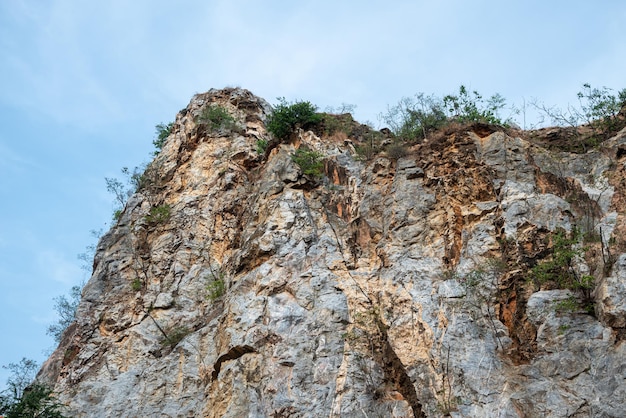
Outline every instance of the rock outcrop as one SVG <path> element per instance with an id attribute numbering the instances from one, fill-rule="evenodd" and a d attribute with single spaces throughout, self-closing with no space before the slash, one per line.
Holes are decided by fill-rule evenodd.
<path id="1" fill-rule="evenodd" d="M 179 113 L 164 148 L 146 170 L 141 189 L 129 200 L 118 222 L 99 241 L 93 275 L 84 289 L 76 320 L 40 373 L 75 417 L 443 417 L 620 417 L 626 410 L 626 284 L 626 211 L 626 132 L 622 132 L 584 155 L 548 149 L 533 142 L 530 133 L 472 124 L 439 132 L 423 143 L 407 146 L 405 155 L 393 160 L 382 152 L 365 161 L 355 151 L 363 138 L 300 131 L 283 143 L 270 140 L 264 124 L 271 106 L 243 89 L 226 89 L 195 95 L 188 107 Z M 584 298 L 579 288 L 532 280 L 532 269 L 551 257 L 557 230 L 570 235 L 578 228 L 587 238 L 568 266 L 576 277 L 594 277 L 596 289 Z M 290 156 L 302 146 L 324 155 L 324 177 L 306 176 Z M 212 129 L 196 120 L 202 109 L 216 103 L 237 119 L 236 127 Z M 263 140 L 269 143 L 267 150 L 258 149 Z"/>

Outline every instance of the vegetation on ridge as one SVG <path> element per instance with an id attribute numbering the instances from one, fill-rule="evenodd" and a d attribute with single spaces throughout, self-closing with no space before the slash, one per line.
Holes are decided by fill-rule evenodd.
<path id="1" fill-rule="evenodd" d="M 307 101 L 299 101 L 291 103 L 287 102 L 285 98 L 278 98 L 279 104 L 275 106 L 273 111 L 268 118 L 266 125 L 267 130 L 277 138 L 282 141 L 287 139 L 297 128 L 305 129 L 320 122 L 322 118 L 320 114 L 316 113 L 318 108 Z"/>
<path id="2" fill-rule="evenodd" d="M 393 135 L 384 137 L 380 132 L 372 131 L 360 136 L 355 148 L 357 153 L 367 159 L 384 150 L 389 159 L 398 159 L 407 155 L 409 145 L 428 138 L 436 131 L 454 123 L 463 124 L 480 123 L 505 126 L 513 122 L 500 116 L 506 106 L 504 98 L 497 94 L 485 99 L 479 93 L 460 86 L 458 92 L 441 98 L 420 93 L 411 98 L 404 98 L 395 106 L 389 108 L 382 118 L 390 127 Z M 574 270 L 575 261 L 585 250 L 578 247 L 580 239 L 574 234 L 568 237 L 565 231 L 557 231 L 547 238 L 552 245 L 548 256 L 526 272 L 538 289 L 545 285 L 574 291 L 580 297 L 559 302 L 558 310 L 593 309 L 591 294 L 595 286 L 594 276 L 580 274 Z M 626 124 L 620 112 L 626 102 L 626 88 L 616 95 L 606 88 L 596 89 L 586 83 L 578 94 L 579 107 L 568 107 L 565 111 L 536 105 L 558 125 L 576 128 L 583 122 L 591 129 L 596 144 Z M 279 140 L 286 140 L 299 128 L 308 129 L 322 123 L 327 135 L 337 131 L 350 132 L 346 127 L 354 122 L 351 117 L 342 119 L 317 112 L 317 108 L 309 102 L 287 102 L 283 97 L 267 120 L 266 128 Z M 113 194 L 117 205 L 116 220 L 121 214 L 124 206 L 132 193 L 155 184 L 156 169 L 150 172 L 137 167 L 131 172 L 126 168 L 122 169 L 126 182 L 106 177 L 107 190 Z M 460 279 L 473 303 L 479 308 L 492 300 L 487 288 L 479 287 L 487 280 L 498 276 L 480 265 L 476 270 Z M 80 296 L 80 287 L 74 286 L 71 292 L 71 301 L 63 296 L 56 300 L 60 321 L 47 330 L 59 342 L 62 333 L 73 320 Z M 223 106 L 207 105 L 198 119 L 199 123 L 206 124 L 211 131 L 233 129 L 236 125 L 235 119 Z M 316 178 L 323 176 L 323 154 L 301 147 L 291 157 L 305 175 Z M 171 217 L 171 206 L 152 203 L 150 211 L 143 219 L 152 226 L 165 222 Z M 206 286 L 207 299 L 213 301 L 225 294 L 224 275 L 213 276 Z M 181 326 L 168 332 L 163 343 L 173 348 L 190 331 Z M 162 148 L 173 127 L 172 123 L 157 125 L 157 138 L 153 142 L 158 151 Z M 29 392 L 38 399 L 50 399 L 51 393 L 49 389 L 35 385 Z M 133 290 L 140 291 L 146 283 L 137 275 L 130 285 Z M 269 142 L 264 139 L 257 139 L 256 149 L 259 154 L 265 153 Z M 495 334 L 496 330 L 491 315 L 495 315 L 489 304 L 485 309 Z M 0 408 L 5 408 L 5 401 L 2 397 Z M 12 403 L 22 401 L 14 397 Z M 132 255 L 139 260 L 139 255 Z"/>

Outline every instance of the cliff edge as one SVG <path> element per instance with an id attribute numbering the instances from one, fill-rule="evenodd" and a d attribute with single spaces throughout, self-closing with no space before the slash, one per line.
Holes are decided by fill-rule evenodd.
<path id="1" fill-rule="evenodd" d="M 271 106 L 244 89 L 223 89 L 194 96 L 187 108 L 178 114 L 163 149 L 145 171 L 140 189 L 128 202 L 117 223 L 99 240 L 92 277 L 84 288 L 76 319 L 40 372 L 40 378 L 52 384 L 72 416 L 167 417 L 441 417 L 551 417 L 624 416 L 626 402 L 626 129 L 583 154 L 545 146 L 550 132 L 527 132 L 480 124 L 466 124 L 444 129 L 419 143 L 407 144 L 399 151 L 361 152 L 375 134 L 346 115 L 333 116 L 348 129 L 334 133 L 322 127 L 298 131 L 286 141 L 273 140 L 264 127 Z M 235 119 L 229 126 L 210 126 L 197 119 L 208 106 L 219 106 Z M 313 151 L 323 166 L 319 174 L 307 171 L 292 158 L 298 149 Z"/>

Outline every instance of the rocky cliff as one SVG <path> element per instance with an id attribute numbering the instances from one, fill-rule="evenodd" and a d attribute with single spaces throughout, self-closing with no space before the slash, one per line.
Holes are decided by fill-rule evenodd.
<path id="1" fill-rule="evenodd" d="M 40 373 L 75 417 L 484 417 L 619 417 L 626 411 L 626 211 L 626 130 L 583 154 L 549 146 L 556 130 L 524 132 L 483 125 L 454 126 L 396 152 L 357 153 L 370 132 L 347 116 L 338 117 L 350 128 L 330 135 L 327 130 L 299 131 L 288 141 L 271 140 L 264 125 L 271 106 L 243 89 L 224 89 L 197 95 L 177 116 L 164 148 L 145 171 L 140 190 L 129 200 L 118 222 L 99 241 L 92 276 L 84 289 L 76 320 Z M 323 154 L 323 177 L 304 173 L 291 156 L 301 147 Z M 205 107 L 218 104 L 237 120 L 233 126 L 211 128 L 197 120 Z"/>

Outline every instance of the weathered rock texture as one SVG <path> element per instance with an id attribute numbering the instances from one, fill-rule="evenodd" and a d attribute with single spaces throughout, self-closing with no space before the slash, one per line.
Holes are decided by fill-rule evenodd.
<path id="1" fill-rule="evenodd" d="M 39 376 L 51 382 L 74 417 L 459 417 L 620 417 L 626 410 L 626 346 L 623 342 L 626 310 L 625 202 L 626 198 L 626 133 L 622 133 L 583 155 L 545 149 L 528 140 L 529 134 L 476 125 L 450 129 L 409 148 L 406 156 L 393 161 L 383 153 L 363 162 L 354 151 L 361 138 L 300 132 L 284 144 L 271 141 L 264 156 L 257 151 L 257 140 L 269 138 L 264 125 L 270 106 L 244 89 L 226 89 L 197 95 L 178 116 L 166 145 L 147 170 L 143 188 L 130 199 L 118 223 L 99 241 L 92 278 L 85 287 L 77 318 Z M 577 299 L 577 291 L 528 281 L 530 268 L 550 256 L 552 231 L 571 231 L 575 224 L 594 237 L 576 261 L 576 271 L 596 277 L 594 313 L 580 309 L 556 310 L 559 301 Z M 238 120 L 238 127 L 213 131 L 195 121 L 202 108 L 212 103 L 226 107 Z M 325 176 L 320 179 L 305 177 L 290 156 L 303 145 L 324 154 Z M 170 206 L 170 216 L 146 217 L 152 208 Z"/>

